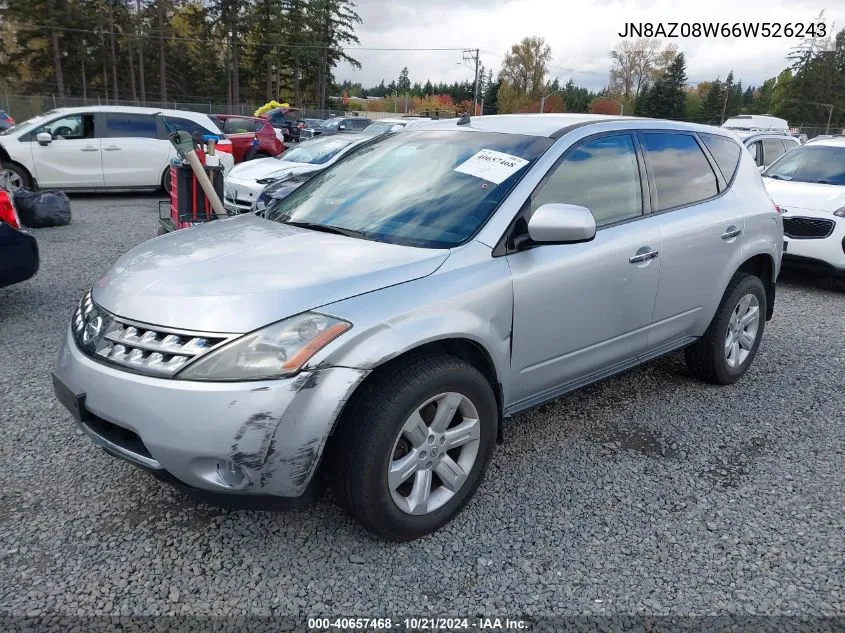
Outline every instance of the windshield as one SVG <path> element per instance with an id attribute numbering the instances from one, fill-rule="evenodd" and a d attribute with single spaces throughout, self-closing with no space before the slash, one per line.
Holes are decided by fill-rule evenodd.
<path id="1" fill-rule="evenodd" d="M 59 112 L 55 110 L 51 110 L 40 115 L 38 115 L 15 125 L 5 130 L 0 131 L 0 135 L 8 135 L 14 133 L 25 132 L 34 127 L 49 117 Z"/>
<path id="2" fill-rule="evenodd" d="M 321 123 L 319 127 L 322 129 L 333 129 L 337 128 L 340 123 L 342 119 L 329 119 L 331 120 L 326 120 Z"/>
<path id="3" fill-rule="evenodd" d="M 763 172 L 763 176 L 781 180 L 812 183 L 845 185 L 845 146 L 805 146 L 790 150 Z"/>
<path id="4" fill-rule="evenodd" d="M 312 224 L 353 232 L 366 239 L 429 248 L 449 248 L 465 242 L 484 224 L 513 187 L 554 141 L 548 138 L 508 134 L 460 131 L 410 131 L 383 137 L 352 152 L 332 167 L 314 177 L 288 197 L 274 204 L 268 209 L 267 218 L 275 221 Z"/>
<path id="5" fill-rule="evenodd" d="M 353 139 L 338 139 L 333 137 L 329 139 L 321 139 L 309 141 L 293 149 L 289 150 L 277 158 L 289 162 L 317 164 L 323 164 L 329 161 L 339 152 L 353 142 Z"/>

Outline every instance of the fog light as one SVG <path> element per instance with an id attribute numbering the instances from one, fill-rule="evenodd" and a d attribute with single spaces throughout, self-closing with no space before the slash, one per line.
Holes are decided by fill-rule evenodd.
<path id="1" fill-rule="evenodd" d="M 231 461 L 228 461 L 217 464 L 217 474 L 223 484 L 235 488 L 240 488 L 244 486 L 248 480 L 244 471 L 240 466 Z"/>

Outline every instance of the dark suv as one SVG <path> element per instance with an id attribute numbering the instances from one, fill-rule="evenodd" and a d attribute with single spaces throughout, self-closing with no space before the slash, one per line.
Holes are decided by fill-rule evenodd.
<path id="1" fill-rule="evenodd" d="M 321 125 L 313 130 L 314 136 L 328 136 L 336 134 L 349 133 L 359 133 L 371 124 L 372 120 L 362 117 L 333 117 L 322 122 Z"/>
<path id="2" fill-rule="evenodd" d="M 300 121 L 300 111 L 295 108 L 276 108 L 267 112 L 265 116 L 269 119 L 272 126 L 281 130 L 286 141 L 300 142 L 300 133 L 305 124 Z"/>

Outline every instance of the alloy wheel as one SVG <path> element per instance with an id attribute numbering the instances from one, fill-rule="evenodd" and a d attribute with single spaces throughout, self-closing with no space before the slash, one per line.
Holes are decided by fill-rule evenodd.
<path id="1" fill-rule="evenodd" d="M 421 515 L 432 513 L 453 498 L 466 482 L 478 456 L 481 428 L 478 411 L 469 398 L 459 393 L 446 392 L 429 399 L 417 408 L 404 424 L 395 442 L 388 467 L 388 483 L 392 499 L 399 509 L 408 514 Z"/>
<path id="2" fill-rule="evenodd" d="M 5 183 L 9 190 L 13 192 L 23 187 L 23 180 L 19 174 L 11 170 L 0 169 L 0 184 Z"/>
<path id="3" fill-rule="evenodd" d="M 731 314 L 727 330 L 724 349 L 725 357 L 729 367 L 735 368 L 744 363 L 753 349 L 759 329 L 760 319 L 760 308 L 758 299 L 755 295 L 749 293 L 742 297 Z"/>

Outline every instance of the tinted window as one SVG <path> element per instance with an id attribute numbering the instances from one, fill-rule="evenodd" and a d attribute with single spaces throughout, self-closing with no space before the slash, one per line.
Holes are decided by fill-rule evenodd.
<path id="1" fill-rule="evenodd" d="M 785 155 L 778 161 L 767 169 L 762 175 L 781 180 L 840 185 L 845 185 L 845 147 L 839 146 L 814 146 L 810 145 L 797 148 Z"/>
<path id="2" fill-rule="evenodd" d="M 781 139 L 784 145 L 787 152 L 794 148 L 798 146 L 799 142 L 797 139 Z"/>
<path id="3" fill-rule="evenodd" d="M 769 165 L 772 163 L 785 153 L 783 143 L 778 139 L 763 139 L 762 141 L 764 153 L 764 164 Z"/>
<path id="4" fill-rule="evenodd" d="M 582 206 L 590 209 L 598 226 L 637 216 L 642 214 L 641 182 L 632 138 L 627 135 L 617 135 L 589 141 L 570 151 L 532 199 L 532 211 L 545 203 L 568 203 Z"/>
<path id="5" fill-rule="evenodd" d="M 700 137 L 713 156 L 718 166 L 721 171 L 725 181 L 730 182 L 737 168 L 739 162 L 741 149 L 735 142 L 728 138 L 718 135 L 702 133 Z"/>
<path id="6" fill-rule="evenodd" d="M 365 119 L 353 119 L 352 122 L 354 129 L 360 130 L 365 129 L 369 125 L 370 121 Z"/>
<path id="7" fill-rule="evenodd" d="M 157 138 L 157 128 L 156 123 L 153 117 L 148 115 L 124 114 L 120 113 L 110 113 L 105 115 L 106 123 L 106 136 L 109 138 L 125 138 L 130 137 L 153 138 Z"/>
<path id="8" fill-rule="evenodd" d="M 657 210 L 663 210 L 695 203 L 714 196 L 718 193 L 716 177 L 706 157 L 693 136 L 679 133 L 644 133 L 643 138 L 654 177 L 657 196 Z"/>
<path id="9" fill-rule="evenodd" d="M 490 216 L 515 185 L 554 141 L 544 137 L 482 132 L 444 131 L 411 132 L 377 138 L 312 178 L 291 194 L 266 210 L 268 219 L 285 223 L 314 223 L 353 231 L 364 239 L 431 248 L 448 248 L 465 242 Z"/>
<path id="10" fill-rule="evenodd" d="M 189 119 L 185 119 L 176 117 L 166 116 L 167 126 L 173 130 L 182 131 L 186 131 L 193 135 L 194 133 L 198 133 L 202 135 L 211 134 L 217 135 L 217 133 L 212 132 L 201 125 Z M 172 130 L 167 130 L 168 134 Z"/>
<path id="11" fill-rule="evenodd" d="M 38 133 L 45 132 L 49 132 L 54 140 L 62 140 L 85 139 L 94 138 L 94 116 L 87 114 L 78 114 L 64 117 L 54 120 L 39 127 L 33 132 L 33 140 Z"/>

